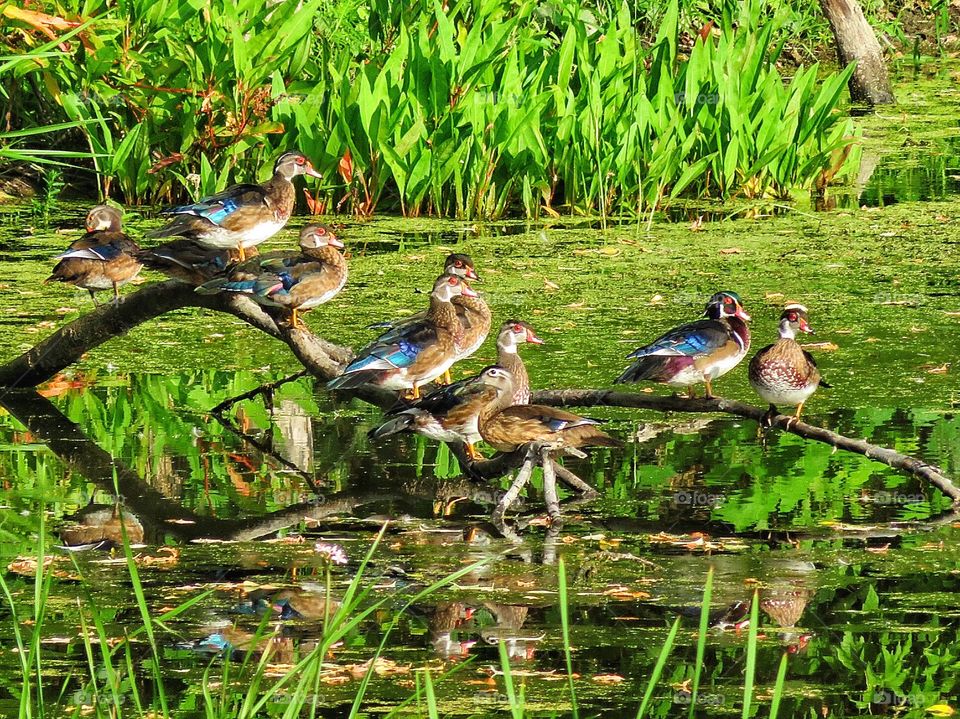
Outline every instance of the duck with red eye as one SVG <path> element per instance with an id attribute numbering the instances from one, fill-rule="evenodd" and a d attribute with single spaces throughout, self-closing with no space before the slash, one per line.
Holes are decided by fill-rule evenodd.
<path id="1" fill-rule="evenodd" d="M 770 426 L 778 413 L 777 406 L 796 406 L 796 411 L 788 423 L 799 421 L 804 404 L 819 386 L 830 387 L 822 378 L 813 356 L 801 348 L 796 338 L 798 332 L 813 334 L 813 330 L 808 321 L 808 311 L 802 304 L 788 304 L 780 316 L 779 329 L 780 338 L 776 343 L 766 346 L 754 355 L 749 364 L 749 382 L 762 399 L 770 405 L 768 411 L 761 421 L 762 426 Z"/>
<path id="2" fill-rule="evenodd" d="M 483 344 L 491 328 L 492 314 L 487 304 L 478 294 L 462 295 L 452 301 L 464 330 L 464 343 L 458 350 L 457 361 L 470 356 Z M 479 280 L 472 260 L 467 254 L 453 253 L 445 259 L 445 272 L 465 279 Z M 393 337 L 392 333 L 404 333 L 424 321 L 425 314 L 421 312 L 388 325 L 391 329 L 380 338 L 382 339 Z M 443 383 L 448 384 L 453 380 L 448 372 L 444 372 Z"/>
<path id="3" fill-rule="evenodd" d="M 55 281 L 68 283 L 87 290 L 96 307 L 98 303 L 95 295 L 96 291 L 113 290 L 113 304 L 119 304 L 119 287 L 136 277 L 143 265 L 136 257 L 141 248 L 121 230 L 122 217 L 118 210 L 105 204 L 90 209 L 85 222 L 86 234 L 71 244 L 67 250 L 55 258 L 59 260 L 49 277 L 44 280 L 44 284 Z"/>
<path id="4" fill-rule="evenodd" d="M 476 461 L 484 458 L 474 445 L 481 440 L 478 424 L 480 410 L 494 399 L 495 390 L 482 382 L 476 376 L 444 386 L 425 396 L 412 406 L 405 406 L 389 411 L 385 422 L 369 433 L 370 439 L 381 439 L 400 432 L 411 431 L 439 441 L 464 443 L 468 458 Z M 530 395 L 527 372 L 517 352 L 517 345 L 524 343 L 543 344 L 527 322 L 512 320 L 502 326 L 498 339 L 498 364 L 511 373 L 514 385 L 513 404 L 528 404 Z"/>
<path id="5" fill-rule="evenodd" d="M 299 314 L 329 301 L 341 291 L 347 280 L 348 270 L 346 261 L 340 251 L 345 246 L 333 232 L 320 225 L 307 225 L 301 232 L 299 243 L 301 253 L 282 252 L 268 253 L 246 261 L 233 268 L 226 277 L 213 280 L 198 287 L 196 291 L 201 294 L 228 292 L 247 294 L 262 305 L 286 308 L 290 313 L 290 327 L 302 328 L 303 324 Z"/>
<path id="6" fill-rule="evenodd" d="M 677 387 L 688 387 L 689 395 L 693 397 L 693 385 L 703 382 L 706 386 L 706 398 L 713 398 L 712 381 L 727 373 L 743 360 L 750 348 L 750 332 L 747 323 L 751 318 L 744 310 L 739 296 L 735 292 L 724 291 L 712 295 L 705 309 L 704 318 L 669 331 L 648 345 L 639 348 L 628 356 L 636 359 L 614 382 L 621 383 L 647 380 Z"/>
<path id="7" fill-rule="evenodd" d="M 292 179 L 299 175 L 323 177 L 300 152 L 287 152 L 280 156 L 275 163 L 272 177 L 264 184 L 239 184 L 192 204 L 175 207 L 163 212 L 175 216 L 165 227 L 148 234 L 148 238 L 183 237 L 193 239 L 209 249 L 225 249 L 237 251 L 240 262 L 246 258 L 246 250 L 270 238 L 286 225 L 294 209 L 295 195 Z"/>
<path id="8" fill-rule="evenodd" d="M 465 333 L 451 300 L 461 296 L 471 297 L 477 295 L 460 276 L 445 274 L 438 278 L 431 293 L 429 308 L 423 322 L 415 324 L 405 331 L 392 330 L 362 350 L 340 375 L 328 383 L 329 389 L 353 389 L 367 384 L 393 390 L 407 390 L 411 399 L 420 398 L 419 388 L 445 372 L 457 359 L 464 342 Z"/>

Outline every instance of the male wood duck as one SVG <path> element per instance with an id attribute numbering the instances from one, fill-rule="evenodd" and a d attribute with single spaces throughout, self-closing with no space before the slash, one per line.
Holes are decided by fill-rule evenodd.
<path id="1" fill-rule="evenodd" d="M 494 399 L 495 389 L 486 385 L 476 376 L 440 388 L 422 398 L 413 406 L 394 409 L 387 413 L 388 420 L 368 434 L 373 439 L 379 439 L 404 431 L 416 432 L 435 440 L 447 442 L 459 441 L 465 444 L 468 457 L 474 460 L 484 459 L 474 445 L 481 440 L 478 425 L 479 411 Z M 528 376 L 524 365 L 517 352 L 517 344 L 528 343 L 543 344 L 527 322 L 512 320 L 504 324 L 498 337 L 498 364 L 512 373 L 514 387 L 514 404 L 527 404 L 530 396 Z"/>
<path id="2" fill-rule="evenodd" d="M 229 272 L 227 277 L 214 279 L 196 288 L 198 293 L 232 292 L 248 294 L 260 304 L 285 308 L 290 311 L 290 323 L 293 328 L 303 327 L 299 314 L 327 302 L 339 293 L 346 283 L 348 272 L 347 263 L 340 250 L 345 246 L 334 233 L 319 225 L 308 225 L 301 232 L 299 244 L 302 253 L 268 253 L 242 263 Z"/>
<path id="3" fill-rule="evenodd" d="M 797 332 L 815 333 L 808 321 L 807 308 L 799 304 L 790 304 L 785 307 L 780 317 L 779 328 L 780 339 L 775 343 L 764 347 L 753 356 L 749 364 L 749 382 L 762 399 L 770 405 L 762 423 L 769 426 L 778 413 L 777 405 L 797 406 L 792 421 L 799 421 L 804 404 L 820 385 L 831 386 L 822 379 L 813 356 L 801 348 L 796 339 Z"/>
<path id="4" fill-rule="evenodd" d="M 59 261 L 44 283 L 55 281 L 68 283 L 87 290 L 95 305 L 99 305 L 94 292 L 113 289 L 113 304 L 119 303 L 119 287 L 136 277 L 142 266 L 136 257 L 139 247 L 121 229 L 121 213 L 114 208 L 99 204 L 88 212 L 85 224 L 87 233 L 71 244 L 67 251 L 56 257 Z"/>
<path id="5" fill-rule="evenodd" d="M 688 387 L 693 397 L 693 385 L 702 382 L 706 384 L 706 397 L 712 397 L 712 381 L 734 368 L 747 354 L 750 344 L 750 332 L 746 323 L 751 318 L 744 310 L 739 296 L 733 292 L 719 292 L 710 297 L 704 313 L 705 318 L 671 330 L 651 343 L 632 352 L 628 357 L 636 359 L 614 382 L 621 383 L 647 380 L 677 387 Z"/>
<path id="6" fill-rule="evenodd" d="M 573 414 L 557 408 L 540 405 L 512 405 L 514 389 L 511 375 L 504 367 L 492 366 L 485 369 L 480 375 L 481 382 L 496 390 L 496 398 L 482 409 L 479 416 L 479 431 L 484 440 L 500 452 L 511 452 L 531 442 L 539 442 L 549 446 L 554 450 L 576 450 L 588 446 L 620 447 L 621 443 L 598 428 L 598 421 Z"/>
<path id="7" fill-rule="evenodd" d="M 192 239 L 186 238 L 179 238 L 158 246 L 141 250 L 136 257 L 145 267 L 195 286 L 209 281 L 225 272 L 232 262 L 231 251 L 209 248 Z M 246 254 L 248 258 L 254 257 L 259 253 L 255 247 L 246 248 Z"/>
<path id="8" fill-rule="evenodd" d="M 246 258 L 246 249 L 267 240 L 284 227 L 292 213 L 295 201 L 295 191 L 291 180 L 296 176 L 305 174 L 314 177 L 321 177 L 304 155 L 298 152 L 287 152 L 277 159 L 271 179 L 263 184 L 239 184 L 192 204 L 175 207 L 163 212 L 175 216 L 166 226 L 147 235 L 154 238 L 180 236 L 191 238 L 210 248 L 237 250 L 241 262 Z"/>
<path id="9" fill-rule="evenodd" d="M 451 301 L 458 296 L 471 296 L 476 294 L 461 276 L 444 274 L 437 279 L 431 293 L 430 306 L 423 323 L 416 323 L 405 331 L 392 330 L 361 351 L 340 376 L 327 383 L 330 389 L 350 389 L 369 384 L 392 390 L 408 390 L 412 399 L 419 399 L 419 387 L 443 374 L 457 359 L 458 352 L 464 345 L 465 332 Z"/>
<path id="10" fill-rule="evenodd" d="M 458 350 L 457 362 L 473 354 L 484 342 L 490 331 L 492 314 L 484 300 L 475 293 L 473 296 L 462 295 L 452 300 L 464 329 L 465 337 L 463 346 Z M 462 253 L 452 253 L 444 260 L 444 272 L 467 279 L 480 280 L 471 257 Z M 423 323 L 426 313 L 420 312 L 395 322 L 375 326 L 388 326 L 393 332 L 400 333 L 409 332 L 412 327 Z M 443 376 L 443 382 L 448 385 L 452 380 L 448 370 Z M 380 339 L 391 338 L 391 333 L 387 332 Z"/>

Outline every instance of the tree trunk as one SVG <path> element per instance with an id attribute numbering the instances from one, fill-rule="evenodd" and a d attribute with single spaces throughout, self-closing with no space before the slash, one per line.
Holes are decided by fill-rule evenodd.
<path id="1" fill-rule="evenodd" d="M 820 0 L 821 7 L 831 26 L 836 43 L 838 60 L 842 67 L 854 61 L 857 65 L 848 84 L 852 101 L 873 105 L 896 103 L 879 43 L 872 28 L 867 21 L 857 0 Z"/>

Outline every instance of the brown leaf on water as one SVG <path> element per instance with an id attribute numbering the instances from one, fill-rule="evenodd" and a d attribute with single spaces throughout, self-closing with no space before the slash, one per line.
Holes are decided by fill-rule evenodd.
<path id="1" fill-rule="evenodd" d="M 945 364 L 932 366 L 928 365 L 925 365 L 926 372 L 932 374 L 947 374 L 951 365 L 950 363 L 943 363 Z"/>
<path id="2" fill-rule="evenodd" d="M 820 351 L 835 351 L 839 349 L 838 345 L 829 341 L 825 341 L 821 342 L 807 343 L 800 345 L 804 349 L 812 349 Z"/>
<path id="3" fill-rule="evenodd" d="M 719 254 L 724 255 L 734 255 L 742 253 L 741 249 L 736 247 L 731 247 L 729 248 L 723 248 L 719 250 Z"/>
<path id="4" fill-rule="evenodd" d="M 698 232 L 702 230 L 703 224 L 703 216 L 701 215 L 695 219 L 691 222 L 690 227 L 690 231 L 694 232 Z"/>
<path id="5" fill-rule="evenodd" d="M 559 285 L 548 279 L 544 277 L 544 284 L 547 289 L 556 290 L 560 289 Z"/>
<path id="6" fill-rule="evenodd" d="M 592 676 L 591 680 L 597 683 L 604 684 L 618 684 L 625 681 L 624 677 L 614 674 L 601 674 Z"/>
<path id="7" fill-rule="evenodd" d="M 163 556 L 157 556 L 143 555 L 136 557 L 135 561 L 140 566 L 153 566 L 168 567 L 177 565 L 179 561 L 180 555 L 179 549 L 172 547 L 163 547 L 158 550 L 158 555 L 162 554 Z"/>
<path id="8" fill-rule="evenodd" d="M 890 544 L 888 543 L 883 545 L 875 547 L 867 547 L 866 551 L 871 553 L 884 555 L 888 553 L 890 548 Z"/>

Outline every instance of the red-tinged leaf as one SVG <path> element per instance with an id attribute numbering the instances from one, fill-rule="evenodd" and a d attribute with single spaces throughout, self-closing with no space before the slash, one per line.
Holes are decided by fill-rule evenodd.
<path id="1" fill-rule="evenodd" d="M 348 148 L 339 162 L 338 167 L 339 173 L 346 183 L 351 184 L 353 177 L 353 166 L 352 157 L 349 148 Z"/>

